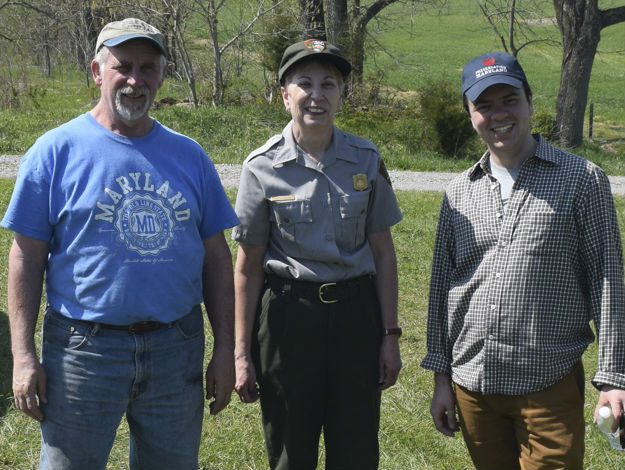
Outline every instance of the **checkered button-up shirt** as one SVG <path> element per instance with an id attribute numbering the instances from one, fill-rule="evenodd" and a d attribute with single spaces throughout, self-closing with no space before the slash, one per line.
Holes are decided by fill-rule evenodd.
<path id="1" fill-rule="evenodd" d="M 525 394 L 541 390 L 558 381 L 577 363 L 594 336 L 589 323 L 593 319 L 599 336 L 599 366 L 593 382 L 596 386 L 608 384 L 625 389 L 625 293 L 621 240 L 608 179 L 600 168 L 587 160 L 554 147 L 538 136 L 537 152 L 521 168 L 505 212 L 502 206 L 498 182 L 488 172 L 488 153 L 474 166 L 451 183 L 442 202 L 433 261 L 428 318 L 427 351 L 421 367 L 452 375 L 454 382 L 480 393 Z"/>

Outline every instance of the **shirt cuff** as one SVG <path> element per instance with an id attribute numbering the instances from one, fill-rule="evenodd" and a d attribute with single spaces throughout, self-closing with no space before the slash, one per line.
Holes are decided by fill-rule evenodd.
<path id="1" fill-rule="evenodd" d="M 598 371 L 593 378 L 591 382 L 596 389 L 600 390 L 605 385 L 612 386 L 619 389 L 625 389 L 625 374 L 621 373 L 608 372 Z"/>
<path id="2" fill-rule="evenodd" d="M 445 356 L 441 354 L 437 353 L 427 353 L 421 363 L 421 367 L 425 369 L 432 370 L 439 373 L 445 374 L 451 376 L 451 361 Z"/>

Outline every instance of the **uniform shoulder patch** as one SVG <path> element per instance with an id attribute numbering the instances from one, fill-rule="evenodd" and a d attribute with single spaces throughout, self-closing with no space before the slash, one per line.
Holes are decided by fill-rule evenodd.
<path id="1" fill-rule="evenodd" d="M 259 156 L 264 154 L 269 151 L 272 147 L 276 146 L 282 139 L 282 134 L 276 134 L 270 138 L 260 147 L 254 150 L 249 154 L 245 160 L 245 162 L 248 162 Z"/>
<path id="2" fill-rule="evenodd" d="M 392 188 L 392 184 L 390 176 L 386 168 L 384 161 L 381 158 L 380 161 L 378 171 L 387 182 Z"/>

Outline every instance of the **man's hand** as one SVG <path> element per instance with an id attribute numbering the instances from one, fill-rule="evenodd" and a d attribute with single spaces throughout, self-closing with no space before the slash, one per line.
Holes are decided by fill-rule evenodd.
<path id="1" fill-rule="evenodd" d="M 625 409 L 625 390 L 608 385 L 604 385 L 601 390 L 597 405 L 595 409 L 594 418 L 594 422 L 596 425 L 599 409 L 604 406 L 608 406 L 612 409 L 612 413 L 614 417 L 614 421 L 612 427 L 612 432 L 615 432 L 618 426 L 620 417 Z"/>
<path id="2" fill-rule="evenodd" d="M 400 355 L 399 342 L 398 337 L 393 335 L 383 337 L 380 349 L 379 364 L 379 377 L 378 382 L 380 390 L 384 390 L 395 384 L 402 366 Z"/>
<path id="3" fill-rule="evenodd" d="M 437 430 L 447 436 L 453 437 L 455 432 L 459 430 L 459 427 L 455 412 L 455 395 L 451 383 L 451 379 L 446 374 L 435 373 L 434 381 L 435 381 L 433 398 L 431 404 L 430 412 Z"/>
<path id="4" fill-rule="evenodd" d="M 41 364 L 36 357 L 29 354 L 26 354 L 14 357 L 13 366 L 13 383 L 14 403 L 16 408 L 37 421 L 43 421 L 44 416 L 39 406 L 40 403 L 47 404 L 46 389 L 46 374 Z"/>
<path id="5" fill-rule="evenodd" d="M 242 356 L 237 358 L 236 359 L 235 367 L 236 369 L 236 379 L 235 388 L 242 402 L 247 403 L 252 403 L 259 398 L 259 393 L 258 386 L 256 382 L 256 377 L 255 368 L 251 360 L 246 356 Z"/>
<path id="6" fill-rule="evenodd" d="M 231 399 L 231 394 L 234 387 L 235 376 L 234 371 L 234 361 L 230 349 L 226 352 L 221 354 L 217 351 L 214 352 L 213 356 L 208 365 L 206 373 L 206 396 L 207 400 L 214 399 L 209 403 L 210 415 L 216 415 L 228 405 Z"/>

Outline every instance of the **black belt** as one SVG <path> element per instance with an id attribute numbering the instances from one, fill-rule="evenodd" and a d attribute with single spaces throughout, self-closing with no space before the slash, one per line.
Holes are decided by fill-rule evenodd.
<path id="1" fill-rule="evenodd" d="M 283 278 L 269 273 L 267 276 L 267 283 L 271 290 L 280 294 L 289 294 L 294 296 L 327 304 L 335 303 L 350 298 L 358 296 L 359 294 L 372 287 L 372 275 L 367 275 L 342 281 L 322 283 L 322 282 L 303 281 Z"/>
<path id="2" fill-rule="evenodd" d="M 69 319 L 86 325 L 92 328 L 96 327 L 102 329 L 125 331 L 131 333 L 143 333 L 155 331 L 162 327 L 174 325 L 171 323 L 163 323 L 155 321 L 144 321 L 126 325 L 116 325 L 71 318 Z M 56 315 L 63 317 L 63 315 L 56 311 L 48 304 L 47 308 Z"/>
<path id="3" fill-rule="evenodd" d="M 147 321 L 139 322 L 127 325 L 117 325 L 81 320 L 75 320 L 86 324 L 93 328 L 97 326 L 102 329 L 125 331 L 129 333 L 137 333 L 137 334 L 155 331 L 162 327 L 170 325 L 169 323 L 163 323 L 155 321 Z"/>

